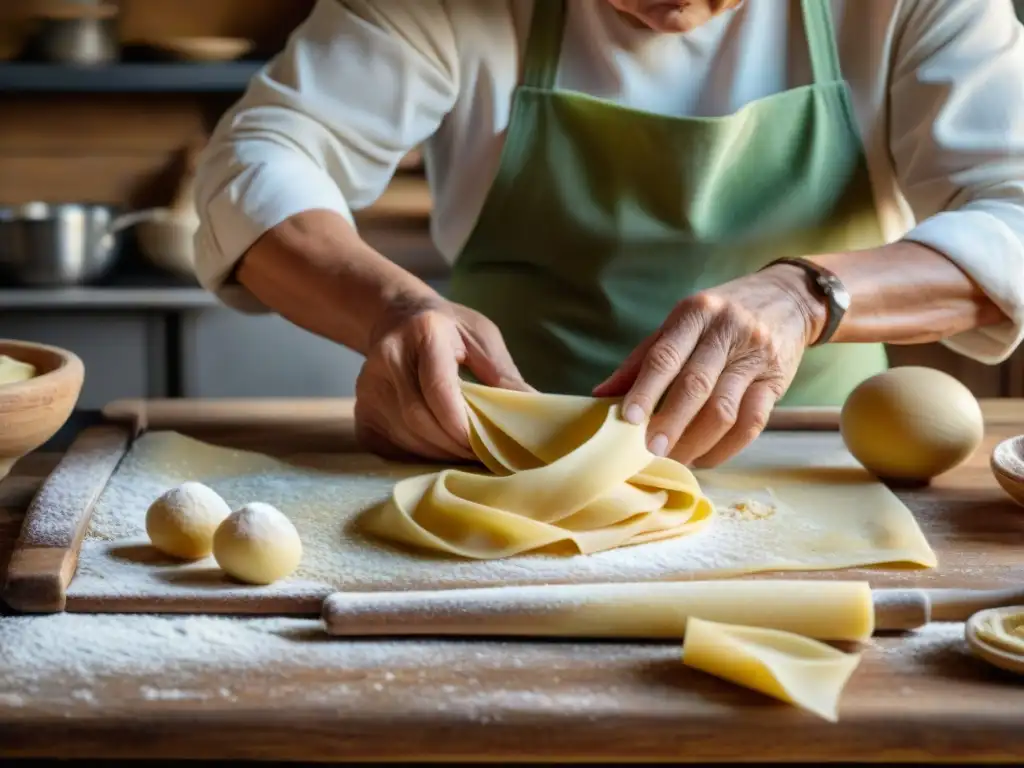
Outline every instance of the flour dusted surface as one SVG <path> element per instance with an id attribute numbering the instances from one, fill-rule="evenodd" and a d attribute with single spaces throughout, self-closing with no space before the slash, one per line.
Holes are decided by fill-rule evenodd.
<path id="1" fill-rule="evenodd" d="M 408 711 L 461 710 L 475 720 L 486 720 L 514 710 L 562 712 L 594 709 L 612 711 L 622 703 L 622 691 L 588 684 L 593 670 L 635 670 L 639 677 L 653 665 L 678 665 L 679 644 L 571 643 L 446 641 L 350 641 L 327 638 L 319 621 L 306 619 L 60 614 L 0 620 L 0 712 L 44 704 L 57 709 L 131 704 L 132 699 L 171 707 L 228 706 L 248 695 L 271 701 L 278 697 L 358 711 L 376 703 L 393 708 L 396 695 Z M 549 693 L 537 690 L 535 678 L 523 677 L 523 669 L 546 670 L 546 678 L 557 684 Z"/>
<path id="2" fill-rule="evenodd" d="M 5 617 L 0 624 L 0 720 L 28 707 L 54 715 L 100 708 L 125 712 L 142 706 L 193 712 L 196 707 L 229 709 L 253 698 L 273 707 L 328 707 L 341 722 L 371 712 L 391 716 L 445 712 L 483 724 L 522 713 L 532 716 L 571 717 L 625 716 L 654 709 L 676 718 L 699 702 L 710 714 L 726 706 L 780 708 L 777 704 L 682 667 L 680 642 L 655 643 L 420 640 L 344 640 L 325 637 L 320 621 L 309 619 L 189 616 L 55 614 L 47 616 Z M 934 624 L 903 637 L 875 638 L 866 647 L 863 668 L 852 680 L 849 700 L 861 684 L 883 678 L 887 687 L 883 703 L 904 707 L 921 684 L 955 671 L 952 681 L 984 680 L 988 667 L 967 655 L 962 624 Z M 914 697 L 912 706 L 928 708 L 929 702 Z M 880 706 L 877 692 L 868 699 Z"/>
<path id="3" fill-rule="evenodd" d="M 71 546 L 75 528 L 67 524 L 68 514 L 85 508 L 97 490 L 97 478 L 108 476 L 122 456 L 122 451 L 111 450 L 112 446 L 124 443 L 111 435 L 104 435 L 102 439 L 94 439 L 85 444 L 79 443 L 54 470 L 34 501 L 35 512 L 22 534 L 23 540 L 40 547 L 66 548 Z"/>
<path id="4" fill-rule="evenodd" d="M 849 553 L 850 563 L 902 561 L 914 555 L 905 545 L 907 531 L 920 535 L 908 510 L 899 505 L 896 531 L 872 518 L 871 504 L 842 503 L 811 516 L 790 504 L 795 485 L 785 491 L 723 473 L 702 473 L 700 482 L 722 511 L 741 503 L 761 511 L 757 514 L 720 514 L 705 530 L 689 536 L 586 556 L 532 555 L 494 561 L 469 561 L 397 549 L 361 534 L 356 522 L 360 514 L 387 499 L 395 482 L 428 470 L 422 466 L 395 464 L 364 454 L 299 457 L 286 462 L 265 456 L 207 445 L 173 433 L 149 433 L 138 440 L 99 500 L 69 597 L 102 600 L 135 596 L 266 598 L 276 595 L 312 598 L 336 590 L 398 590 L 541 583 L 640 581 L 738 573 L 753 570 L 814 570 L 836 567 L 836 548 Z M 288 516 L 299 531 L 305 552 L 294 579 L 255 589 L 226 583 L 211 559 L 185 565 L 158 558 L 146 547 L 144 513 L 150 502 L 169 487 L 189 479 L 205 482 L 222 495 L 233 509 L 253 500 L 271 504 Z M 799 444 L 775 434 L 751 448 L 757 467 L 818 467 L 860 475 L 836 435 L 806 436 Z M 868 483 L 870 492 L 888 494 L 882 486 Z"/>

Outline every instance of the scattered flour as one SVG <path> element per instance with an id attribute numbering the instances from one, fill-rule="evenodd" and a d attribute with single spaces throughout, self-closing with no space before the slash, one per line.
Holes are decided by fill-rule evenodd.
<path id="1" fill-rule="evenodd" d="M 550 671 L 565 679 L 567 670 L 628 669 L 678 663 L 679 643 L 658 644 L 437 641 L 350 641 L 327 638 L 319 621 L 302 619 L 188 616 L 58 614 L 3 618 L 0 630 L 0 709 L 28 706 L 84 706 L 139 701 L 212 705 L 237 701 L 242 690 L 261 697 L 281 695 L 309 701 L 358 706 L 361 698 L 385 695 L 397 685 L 413 707 L 474 709 L 531 702 L 535 681 L 514 672 L 522 666 Z M 584 681 L 548 698 L 553 708 L 571 700 L 582 708 L 595 695 Z"/>
<path id="2" fill-rule="evenodd" d="M 70 694 L 73 699 L 92 704 L 96 703 L 96 697 L 92 690 L 88 689 L 75 689 Z"/>
<path id="3" fill-rule="evenodd" d="M 774 503 L 765 503 L 761 501 L 744 499 L 736 501 L 724 506 L 719 506 L 720 513 L 727 516 L 735 516 L 745 520 L 758 520 L 767 519 L 773 516 L 777 510 L 777 505 Z"/>
<path id="4" fill-rule="evenodd" d="M 679 642 L 654 643 L 437 640 L 346 640 L 327 638 L 319 621 L 302 619 L 189 616 L 57 614 L 2 619 L 0 629 L 0 712 L 26 707 L 58 713 L 77 708 L 128 708 L 140 703 L 170 708 L 229 707 L 253 697 L 286 705 L 328 706 L 342 717 L 376 712 L 393 715 L 441 711 L 461 713 L 474 722 L 500 721 L 515 714 L 596 717 L 659 711 L 670 717 L 692 711 L 695 703 L 714 708 L 723 706 L 721 682 L 682 667 Z M 913 695 L 916 684 L 942 674 L 983 675 L 984 665 L 965 654 L 962 624 L 935 624 L 907 636 L 876 638 L 866 645 L 861 674 L 877 680 L 881 674 L 902 699 Z M 773 704 L 735 688 L 737 705 Z M 536 675 L 521 670 L 543 671 L 546 683 L 541 686 Z"/>
<path id="5" fill-rule="evenodd" d="M 5 707 L 14 708 L 23 706 L 25 703 L 25 699 L 22 694 L 5 692 L 0 691 L 0 707 Z"/>
<path id="6" fill-rule="evenodd" d="M 161 689 L 146 685 L 142 685 L 139 690 L 141 697 L 149 701 L 189 701 L 206 700 L 211 698 L 211 694 L 207 691 L 199 690 Z M 220 698 L 231 698 L 230 690 L 225 688 L 219 688 L 216 693 Z"/>
<path id="7" fill-rule="evenodd" d="M 69 510 L 80 510 L 86 507 L 98 490 L 96 481 L 110 476 L 122 454 L 110 450 L 112 444 L 124 445 L 122 436 L 115 432 L 103 432 L 89 442 L 76 446 L 55 469 L 35 500 L 36 513 L 27 523 L 22 533 L 23 539 L 41 547 L 68 548 L 72 543 L 73 527 L 67 525 L 66 518 Z M 157 497 L 152 496 L 150 503 Z"/>
<path id="8" fill-rule="evenodd" d="M 814 570 L 836 567 L 835 550 L 849 551 L 852 564 L 881 555 L 895 562 L 907 558 L 891 531 L 861 514 L 798 514 L 778 488 L 736 488 L 728 475 L 702 474 L 701 483 L 717 504 L 727 506 L 741 499 L 773 510 L 769 516 L 720 515 L 710 526 L 693 535 L 581 557 L 538 554 L 496 561 L 469 561 L 398 549 L 362 535 L 356 523 L 361 513 L 385 501 L 396 481 L 431 469 L 392 463 L 362 453 L 297 457 L 286 462 L 257 454 L 212 446 L 173 433 L 157 432 L 139 438 L 99 499 L 69 597 L 111 610 L 131 610 L 134 600 L 154 595 L 185 600 L 213 594 L 240 602 L 285 598 L 305 601 L 306 613 L 325 595 L 337 589 L 374 591 L 571 582 L 614 582 L 693 577 L 709 571 L 721 576 L 752 570 Z M 189 479 L 202 481 L 218 491 L 234 509 L 252 500 L 271 504 L 288 516 L 298 529 L 305 552 L 295 578 L 261 589 L 227 583 L 211 559 L 185 565 L 161 559 L 148 548 L 144 530 L 145 511 L 152 500 L 169 487 Z M 752 460 L 757 467 L 794 466 L 807 458 L 807 439 L 819 441 L 810 452 L 815 466 L 859 471 L 837 435 L 804 436 L 799 444 L 780 432 L 754 444 Z"/>
<path id="9" fill-rule="evenodd" d="M 869 649 L 880 656 L 884 663 L 901 671 L 907 671 L 933 668 L 937 665 L 948 666 L 948 662 L 957 659 L 965 660 L 971 655 L 965 639 L 964 623 L 944 622 L 930 624 L 906 635 L 873 638 L 868 645 Z"/>

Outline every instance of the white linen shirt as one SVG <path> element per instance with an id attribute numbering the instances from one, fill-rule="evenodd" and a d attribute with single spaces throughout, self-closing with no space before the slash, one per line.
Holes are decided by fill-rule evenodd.
<path id="1" fill-rule="evenodd" d="M 351 212 L 370 205 L 384 192 L 402 156 L 421 143 L 433 201 L 431 236 L 442 256 L 453 263 L 468 238 L 497 170 L 534 0 L 320 0 L 307 20 L 294 31 L 285 49 L 254 78 L 243 97 L 221 120 L 204 155 L 195 190 L 199 216 L 196 265 L 199 282 L 242 311 L 265 311 L 250 293 L 227 284 L 238 260 L 262 233 L 301 211 L 327 208 L 351 219 Z M 858 125 L 865 147 L 880 222 L 888 242 L 905 236 L 944 253 L 974 279 L 1010 319 L 999 325 L 965 332 L 945 341 L 948 347 L 982 362 L 999 363 L 1010 355 L 1024 335 L 1024 37 L 1010 0 L 819 0 L 832 5 L 843 74 L 850 86 Z M 751 102 L 813 81 L 799 0 L 748 0 L 688 34 L 663 35 L 629 23 L 604 0 L 569 0 L 556 88 L 581 92 L 643 111 L 675 116 L 722 116 Z"/>

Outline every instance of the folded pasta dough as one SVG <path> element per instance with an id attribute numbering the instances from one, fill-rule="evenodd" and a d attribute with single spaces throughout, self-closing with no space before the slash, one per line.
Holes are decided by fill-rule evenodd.
<path id="1" fill-rule="evenodd" d="M 566 542 L 583 554 L 693 533 L 713 516 L 713 505 L 702 493 L 693 474 L 679 462 L 654 456 L 646 449 L 646 425 L 632 425 L 621 418 L 619 400 L 516 392 L 464 382 L 462 386 L 468 407 L 471 444 L 479 460 L 492 474 L 450 469 L 397 482 L 389 501 L 365 515 L 363 526 L 375 535 L 408 545 L 476 559 L 503 558 Z"/>
<path id="2" fill-rule="evenodd" d="M 1001 650 L 1018 655 L 1024 655 L 1024 611 L 1020 612 L 994 612 L 990 614 L 976 626 L 977 637 L 987 643 Z"/>
<path id="3" fill-rule="evenodd" d="M 683 650 L 683 664 L 803 708 L 833 723 L 838 720 L 838 702 L 843 689 L 859 663 L 861 654 L 847 654 L 816 640 L 780 630 L 717 623 L 691 617 L 687 622 Z"/>

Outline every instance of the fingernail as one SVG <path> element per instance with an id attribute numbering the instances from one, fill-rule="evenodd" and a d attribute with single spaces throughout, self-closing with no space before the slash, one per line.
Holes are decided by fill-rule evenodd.
<path id="1" fill-rule="evenodd" d="M 668 439 L 666 435 L 658 433 L 649 443 L 649 451 L 656 456 L 663 457 L 667 454 L 668 444 Z"/>
<path id="2" fill-rule="evenodd" d="M 639 424 L 643 422 L 645 416 L 642 408 L 638 405 L 634 403 L 629 405 L 625 410 L 624 414 L 626 421 L 632 424 Z"/>

